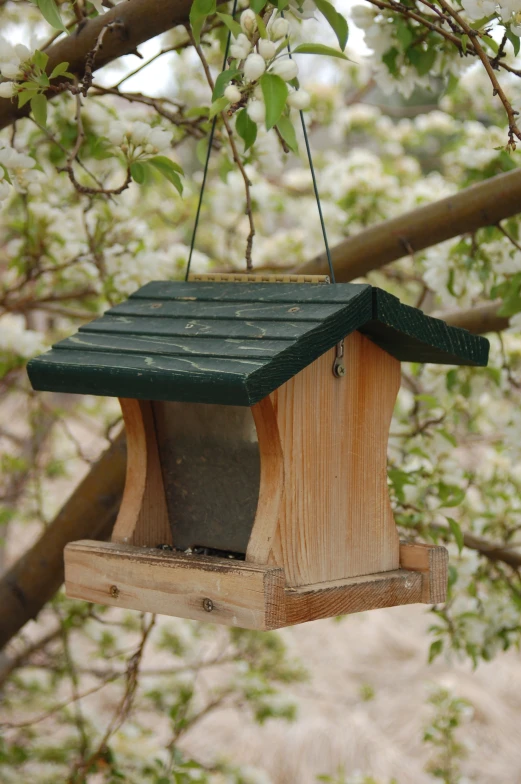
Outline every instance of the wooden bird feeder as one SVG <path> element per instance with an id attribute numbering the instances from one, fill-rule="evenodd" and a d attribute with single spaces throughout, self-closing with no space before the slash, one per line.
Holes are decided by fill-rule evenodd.
<path id="1" fill-rule="evenodd" d="M 29 364 L 29 377 L 36 390 L 119 396 L 127 432 L 128 458 L 126 487 L 111 542 L 81 541 L 69 544 L 65 551 L 65 579 L 68 596 L 102 604 L 264 630 L 346 613 L 417 602 L 438 603 L 446 598 L 447 552 L 443 547 L 400 543 L 388 496 L 386 454 L 389 427 L 400 380 L 400 361 L 486 366 L 489 342 L 402 304 L 392 295 L 366 284 L 268 282 L 246 276 L 195 276 L 188 282 L 152 282 Z"/>

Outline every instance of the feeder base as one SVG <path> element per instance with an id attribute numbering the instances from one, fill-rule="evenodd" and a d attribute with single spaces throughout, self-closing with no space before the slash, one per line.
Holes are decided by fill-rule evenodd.
<path id="1" fill-rule="evenodd" d="M 400 548 L 400 569 L 295 588 L 285 587 L 285 576 L 282 568 L 214 557 L 192 555 L 121 544 L 85 540 L 71 543 L 65 548 L 65 586 L 68 597 L 101 604 L 258 630 L 268 630 L 333 616 L 406 604 L 443 602 L 446 596 L 448 555 L 444 547 L 401 543 Z"/>

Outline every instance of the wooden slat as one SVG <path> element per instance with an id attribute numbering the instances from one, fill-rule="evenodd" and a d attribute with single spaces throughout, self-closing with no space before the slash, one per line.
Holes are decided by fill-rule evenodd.
<path id="1" fill-rule="evenodd" d="M 387 607 L 422 602 L 422 574 L 400 570 L 379 573 L 308 587 L 286 590 L 285 594 L 286 626 L 323 618 Z"/>
<path id="2" fill-rule="evenodd" d="M 447 597 L 448 573 L 448 552 L 445 547 L 428 545 L 419 543 L 410 543 L 400 542 L 400 566 L 405 569 L 419 572 L 423 575 L 422 602 L 429 604 L 443 603 Z"/>
<path id="3" fill-rule="evenodd" d="M 157 444 L 153 408 L 150 402 L 131 399 L 120 399 L 124 419 L 127 441 L 127 467 L 125 488 L 121 505 L 112 535 L 112 540 L 121 543 L 136 545 L 173 544 Z"/>
<path id="4" fill-rule="evenodd" d="M 246 564 L 245 562 L 172 553 L 111 543 L 102 543 L 85 540 L 68 544 L 65 550 L 65 588 L 68 596 L 96 603 L 252 629 L 272 629 L 284 625 L 284 577 L 282 569 Z M 204 599 L 210 600 L 214 606 L 211 612 L 205 611 Z"/>
<path id="5" fill-rule="evenodd" d="M 163 337 L 124 336 L 112 334 L 79 333 L 58 343 L 55 348 L 122 353 L 130 353 L 148 356 L 153 355 L 198 357 L 199 356 L 248 359 L 253 358 L 271 358 L 291 345 L 291 341 L 225 340 L 196 338 L 186 337 L 181 338 Z"/>
<path id="6" fill-rule="evenodd" d="M 144 336 L 150 335 L 157 336 L 201 338 L 205 340 L 222 339 L 233 339 L 279 341 L 293 340 L 320 326 L 320 322 L 313 322 L 247 321 L 241 322 L 229 320 L 184 319 L 164 318 L 150 318 L 142 316 L 113 316 L 107 315 L 81 326 L 79 333 L 99 333 Z"/>
<path id="7" fill-rule="evenodd" d="M 143 315 L 153 318 L 173 317 L 191 319 L 203 318 L 207 320 L 220 319 L 244 321 L 287 321 L 298 322 L 303 321 L 320 322 L 333 315 L 342 307 L 343 303 L 326 304 L 311 302 L 302 303 L 294 299 L 285 303 L 256 301 L 250 302 L 225 302 L 196 300 L 189 297 L 184 300 L 166 300 L 162 301 L 137 298 L 132 298 L 110 309 L 107 314 L 128 316 Z"/>
<path id="8" fill-rule="evenodd" d="M 488 360 L 489 342 L 486 338 L 476 336 L 465 330 L 449 326 L 442 320 L 427 316 L 417 309 L 403 304 L 395 297 L 381 290 L 373 289 L 373 321 L 366 325 L 361 330 L 384 349 L 402 361 L 411 361 L 449 364 L 485 366 Z"/>
<path id="9" fill-rule="evenodd" d="M 330 351 L 270 395 L 276 413 L 284 464 L 284 492 L 272 555 L 273 561 L 284 568 L 288 585 L 293 587 L 397 569 L 399 565 L 399 541 L 388 495 L 386 457 L 388 434 L 394 405 L 400 382 L 400 363 L 356 331 L 346 339 L 344 351 L 345 376 L 339 380 L 331 373 L 336 351 Z M 257 520 L 251 536 L 257 538 Z"/>
<path id="10" fill-rule="evenodd" d="M 270 283 L 253 283 L 229 284 L 205 282 L 154 281 L 147 284 L 131 295 L 131 299 L 146 299 L 166 301 L 173 300 L 182 301 L 192 299 L 201 302 L 253 302 L 276 303 L 298 303 L 347 304 L 352 298 L 356 298 L 364 291 L 368 291 L 372 288 L 366 284 L 345 284 L 310 286 L 288 283 L 277 285 Z"/>

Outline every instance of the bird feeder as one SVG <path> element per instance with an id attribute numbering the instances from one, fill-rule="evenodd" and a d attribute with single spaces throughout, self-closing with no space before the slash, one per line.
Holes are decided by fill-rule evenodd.
<path id="1" fill-rule="evenodd" d="M 189 282 L 152 282 L 28 364 L 29 376 L 35 390 L 119 396 L 126 428 L 128 451 L 126 486 L 111 542 L 77 541 L 65 548 L 65 583 L 68 596 L 92 602 L 255 629 L 266 630 L 345 613 L 419 602 L 438 603 L 446 598 L 447 552 L 443 547 L 400 543 L 388 495 L 386 453 L 390 422 L 400 382 L 401 361 L 486 366 L 489 342 L 400 303 L 394 296 L 366 284 L 329 284 L 319 279 L 285 277 L 283 282 L 265 282 L 253 276 L 193 276 Z"/>

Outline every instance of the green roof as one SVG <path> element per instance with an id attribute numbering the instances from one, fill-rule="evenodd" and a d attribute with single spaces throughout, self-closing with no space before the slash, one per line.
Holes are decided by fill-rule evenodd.
<path id="1" fill-rule="evenodd" d="M 39 390 L 150 399 L 242 405 L 254 405 L 356 329 L 399 360 L 462 365 L 487 365 L 489 341 L 401 304 L 397 298 L 367 284 L 172 282 L 152 282 L 141 288 L 126 301 L 108 310 L 103 316 L 81 327 L 78 333 L 56 344 L 50 351 L 28 362 L 28 373 L 34 389 Z"/>

